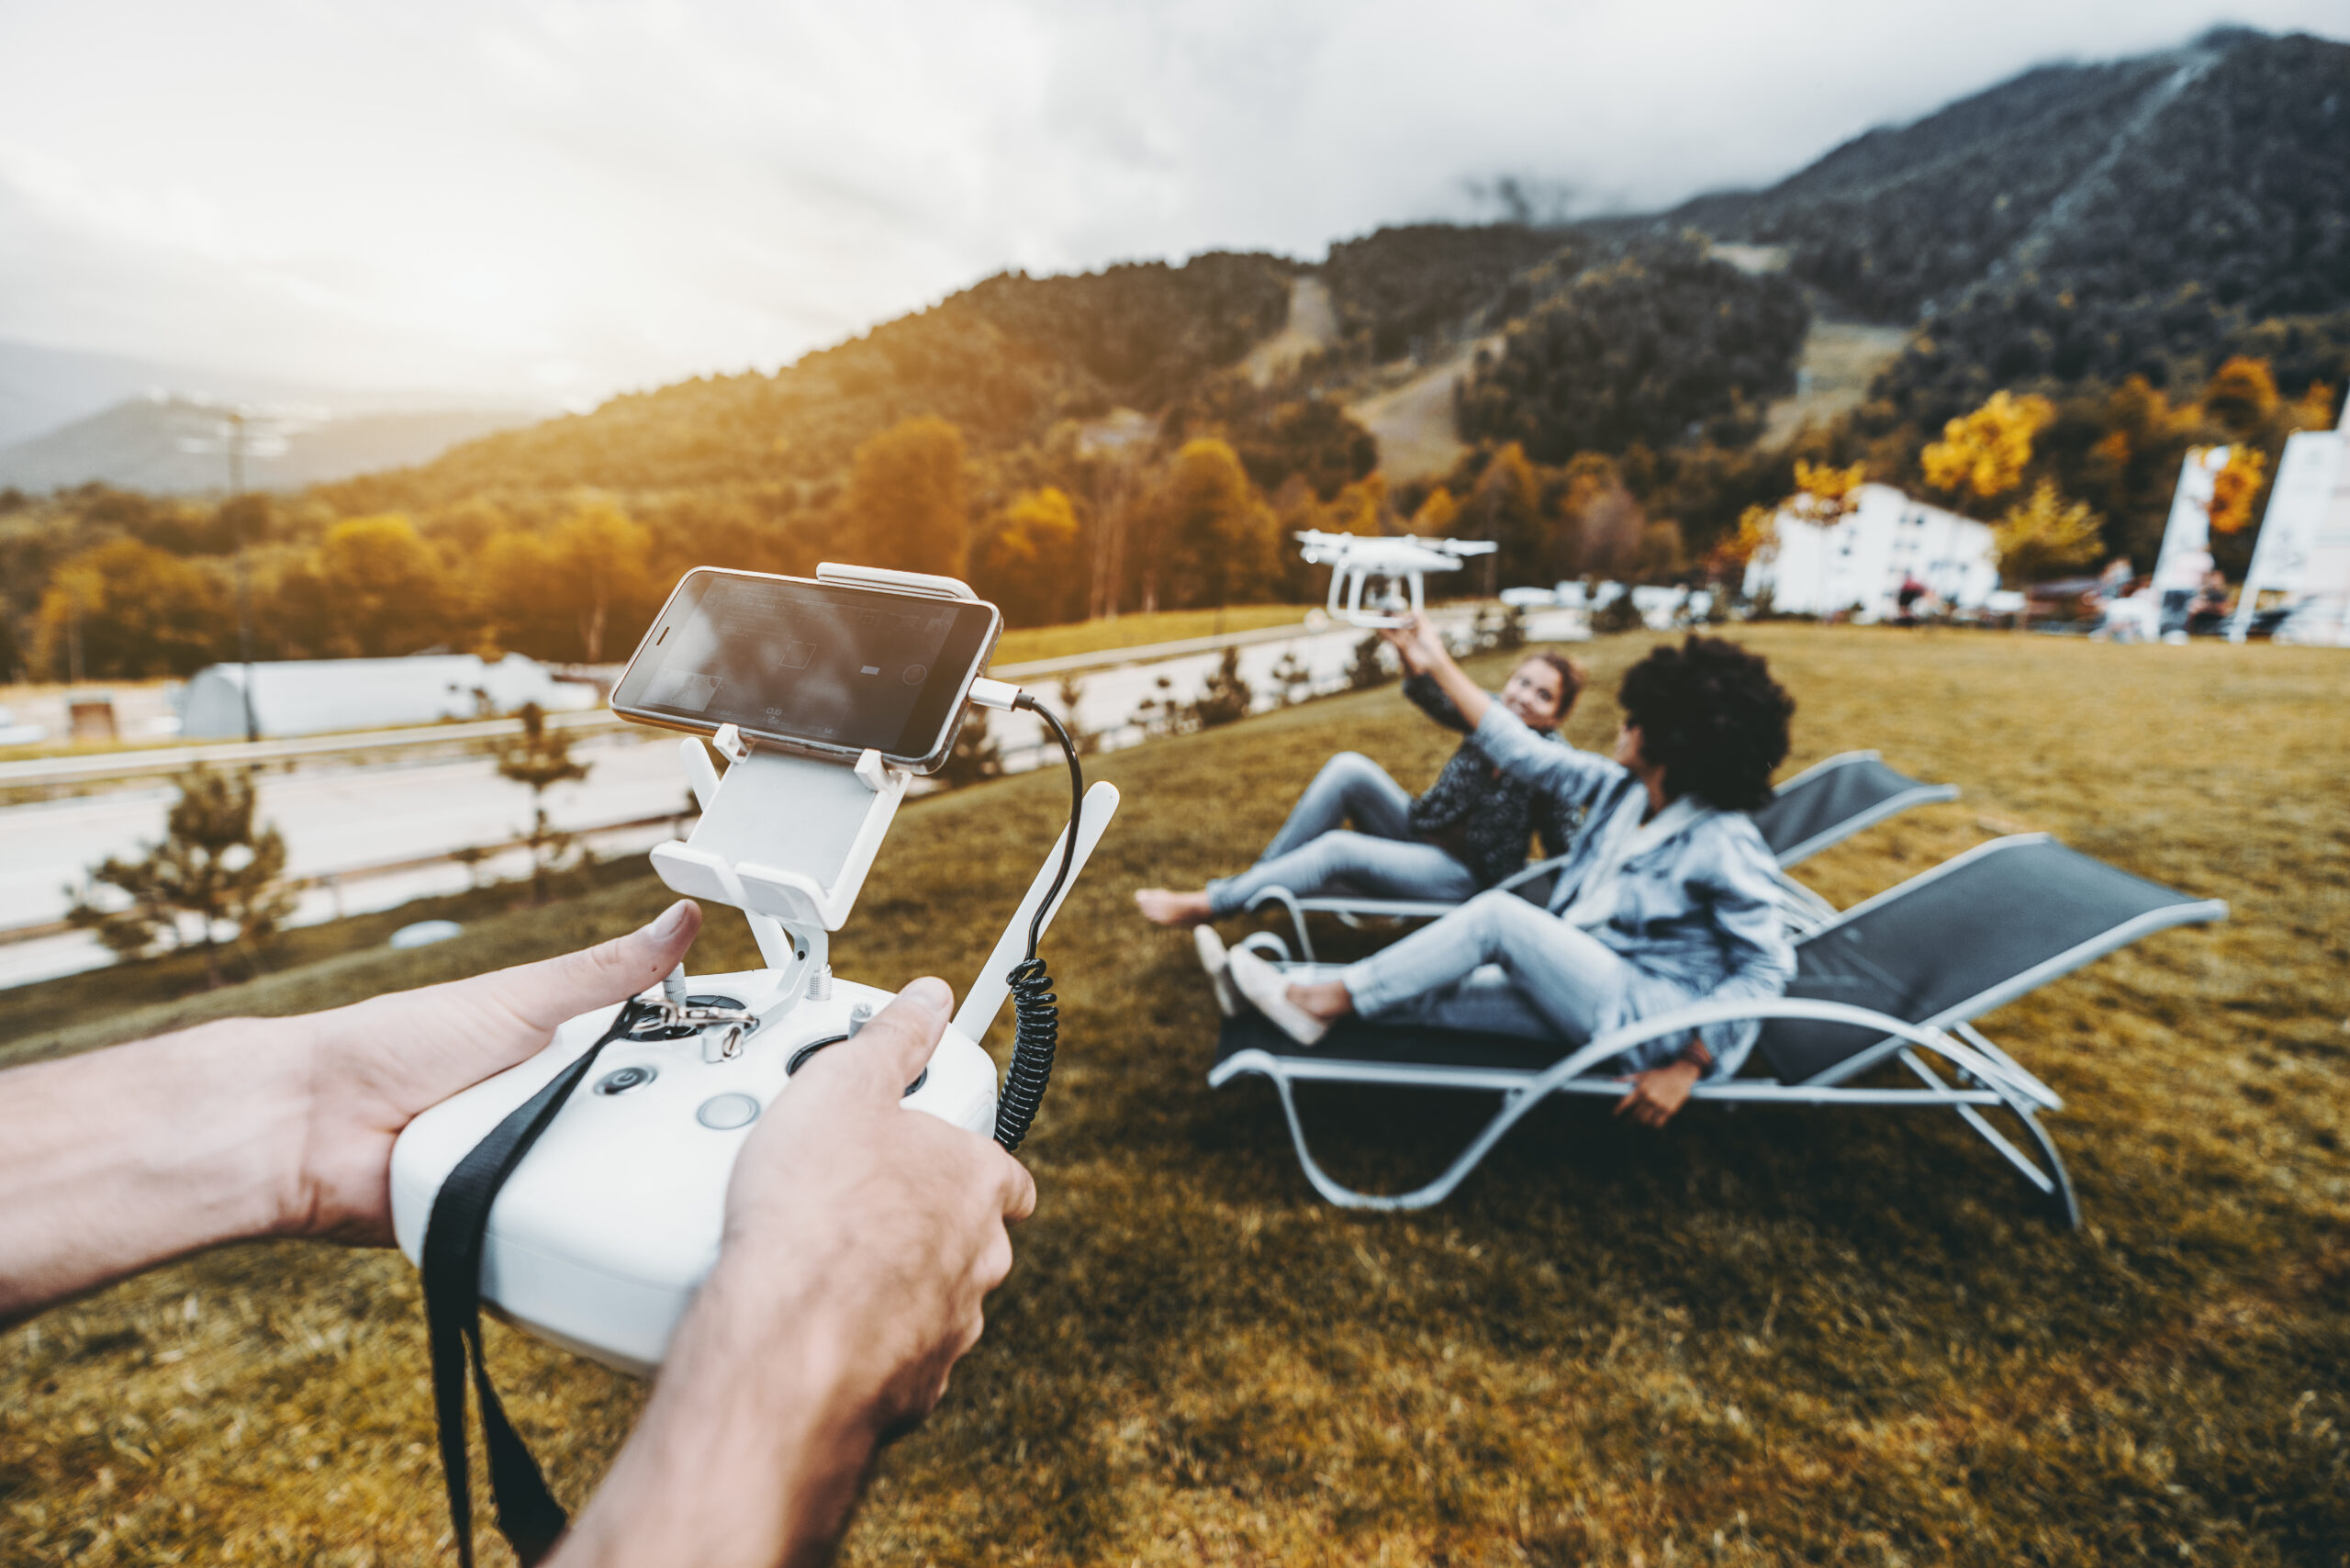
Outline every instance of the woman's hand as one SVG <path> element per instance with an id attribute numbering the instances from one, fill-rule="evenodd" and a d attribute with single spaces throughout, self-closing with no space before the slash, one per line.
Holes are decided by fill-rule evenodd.
<path id="1" fill-rule="evenodd" d="M 1631 1086 L 1613 1113 L 1651 1128 L 1661 1128 L 1685 1104 L 1702 1071 L 1695 1062 L 1683 1059 L 1634 1074 L 1621 1081 Z"/>
<path id="2" fill-rule="evenodd" d="M 1415 613 L 1412 621 L 1404 625 L 1381 628 L 1377 634 L 1395 651 L 1406 673 L 1412 675 L 1426 674 L 1431 666 L 1419 634 L 1421 617 Z"/>
<path id="3" fill-rule="evenodd" d="M 1494 700 L 1454 662 L 1437 629 L 1424 613 L 1415 612 L 1404 626 L 1382 630 L 1382 634 L 1396 650 L 1407 672 L 1430 675 L 1472 731 L 1480 723 Z"/>

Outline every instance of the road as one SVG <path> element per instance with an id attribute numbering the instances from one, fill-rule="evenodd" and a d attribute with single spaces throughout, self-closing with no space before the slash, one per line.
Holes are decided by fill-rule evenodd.
<path id="1" fill-rule="evenodd" d="M 450 861 L 368 876 L 351 875 L 366 868 L 444 856 L 455 848 L 508 842 L 529 828 L 528 790 L 498 777 L 487 758 L 267 773 L 258 783 L 258 815 L 285 837 L 291 876 L 339 879 L 339 884 L 309 890 L 297 924 L 464 889 L 469 873 Z M 62 920 L 87 868 L 108 856 L 131 857 L 162 835 L 173 791 L 160 788 L 114 791 L 0 809 L 0 931 Z M 588 778 L 551 789 L 546 803 L 554 826 L 573 830 L 678 813 L 687 797 L 674 735 L 628 730 L 579 743 L 574 756 L 591 766 Z M 1079 676 L 1078 723 L 1113 748 L 1143 738 L 1130 723 L 1147 697 L 1195 697 L 1222 655 L 1207 653 L 1149 664 L 1098 668 Z M 1273 668 L 1292 653 L 1321 691 L 1342 687 L 1361 632 L 1344 627 L 1240 648 L 1240 675 L 1256 689 L 1259 707 L 1272 704 Z M 107 960 L 93 938 L 77 933 L 0 945 L 0 987 L 84 969 Z M 1058 760 L 1039 721 L 1018 713 L 991 715 L 990 732 L 1013 771 Z M 669 834 L 657 825 L 599 839 L 600 854 L 638 853 Z M 486 875 L 517 875 L 524 867 L 518 851 L 481 868 Z M 1058 710 L 1061 690 L 1051 678 L 1038 678 L 1029 687 Z"/>

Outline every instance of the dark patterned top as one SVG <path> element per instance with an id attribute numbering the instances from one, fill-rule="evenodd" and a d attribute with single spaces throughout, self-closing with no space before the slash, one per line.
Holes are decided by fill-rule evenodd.
<path id="1" fill-rule="evenodd" d="M 1468 735 L 1432 786 L 1411 804 L 1408 821 L 1416 834 L 1443 847 L 1470 869 L 1481 887 L 1491 887 L 1525 868 L 1530 834 L 1540 834 L 1545 858 L 1563 852 L 1572 823 L 1561 823 L 1550 795 L 1500 772 L 1484 755 L 1464 718 L 1430 676 L 1409 675 L 1403 685 L 1404 695 L 1437 722 Z"/>

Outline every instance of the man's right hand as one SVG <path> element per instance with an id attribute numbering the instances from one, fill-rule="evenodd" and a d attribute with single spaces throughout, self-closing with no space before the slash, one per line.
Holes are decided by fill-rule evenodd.
<path id="1" fill-rule="evenodd" d="M 953 994 L 943 980 L 917 980 L 852 1038 L 812 1058 L 744 1148 L 730 1185 L 720 1269 L 745 1275 L 764 1293 L 787 1292 L 804 1282 L 821 1291 L 822 1311 L 847 1333 L 841 1372 L 874 1406 L 881 1426 L 893 1427 L 927 1414 L 943 1394 L 950 1367 L 981 1335 L 983 1297 L 1008 1275 L 1013 1254 L 1006 1226 L 1033 1212 L 1036 1192 L 1028 1172 L 994 1140 L 904 1109 L 901 1096 L 924 1070 L 951 1016 Z"/>
<path id="2" fill-rule="evenodd" d="M 721 1256 L 676 1335 L 643 1419 L 558 1555 L 561 1564 L 690 1562 L 706 1567 L 822 1561 L 848 1516 L 877 1443 L 935 1406 L 953 1365 L 980 1337 L 983 1297 L 1008 1274 L 1013 1256 L 1006 1226 L 1033 1211 L 1035 1187 L 1024 1169 L 990 1139 L 905 1109 L 901 1102 L 945 1032 L 953 997 L 943 980 L 917 980 L 853 1038 L 822 1051 L 800 1071 L 747 1139 L 732 1175 Z"/>

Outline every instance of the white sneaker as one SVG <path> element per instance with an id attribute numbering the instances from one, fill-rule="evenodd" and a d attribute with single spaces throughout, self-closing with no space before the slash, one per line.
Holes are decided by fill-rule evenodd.
<path id="1" fill-rule="evenodd" d="M 1240 1010 L 1241 999 L 1231 980 L 1228 969 L 1228 950 L 1212 925 L 1202 924 L 1192 928 L 1194 946 L 1203 968 L 1211 980 L 1220 1012 L 1225 1018 L 1236 1017 Z"/>
<path id="2" fill-rule="evenodd" d="M 1286 1035 L 1302 1045 L 1314 1046 L 1326 1034 L 1329 1025 L 1295 1004 L 1288 997 L 1288 981 L 1281 971 L 1250 949 L 1243 948 L 1230 952 L 1225 971 L 1237 991 Z"/>

